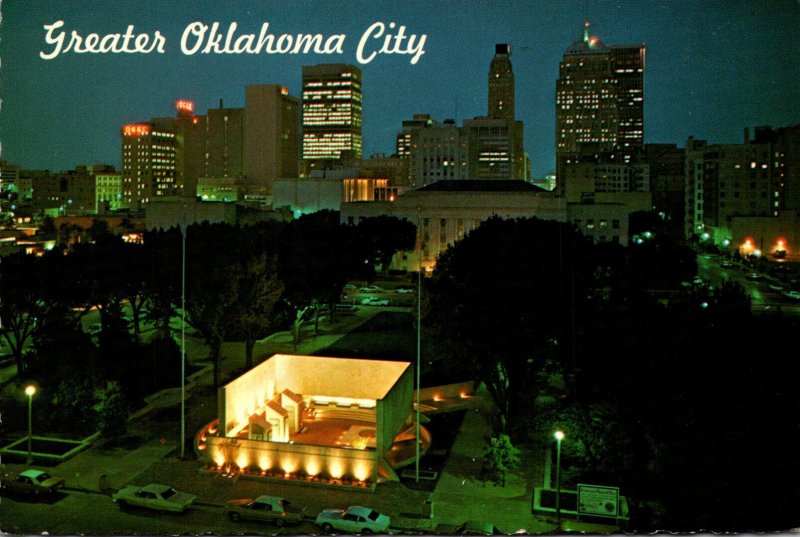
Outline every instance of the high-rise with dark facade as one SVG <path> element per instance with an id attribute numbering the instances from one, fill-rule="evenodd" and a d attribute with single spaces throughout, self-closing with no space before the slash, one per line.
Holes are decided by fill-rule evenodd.
<path id="1" fill-rule="evenodd" d="M 275 84 L 252 84 L 246 86 L 244 121 L 244 187 L 247 192 L 254 194 L 272 195 L 274 182 L 278 179 L 297 176 L 299 150 L 298 146 L 299 100 L 289 94 L 286 87 Z"/>
<path id="2" fill-rule="evenodd" d="M 311 168 L 324 168 L 344 159 L 350 158 L 356 160 L 362 157 L 362 101 L 361 70 L 356 66 L 344 64 L 321 64 L 312 66 L 302 66 L 302 120 L 303 132 L 302 155 Z"/>
<path id="3" fill-rule="evenodd" d="M 644 81 L 645 45 L 606 45 L 590 34 L 588 21 L 585 25 L 583 39 L 572 44 L 565 52 L 559 68 L 559 78 L 556 85 L 556 152 L 557 180 L 563 178 L 562 166 L 581 160 L 583 155 L 606 154 L 606 160 L 611 155 L 623 163 L 629 163 L 643 148 L 644 118 Z M 559 180 L 557 188 L 563 193 L 563 180 Z"/>
<path id="4" fill-rule="evenodd" d="M 495 55 L 490 64 L 488 79 L 488 114 L 490 118 L 515 120 L 514 102 L 515 98 L 515 90 L 514 75 L 510 58 L 510 46 L 506 44 L 496 44 L 495 49 Z"/>

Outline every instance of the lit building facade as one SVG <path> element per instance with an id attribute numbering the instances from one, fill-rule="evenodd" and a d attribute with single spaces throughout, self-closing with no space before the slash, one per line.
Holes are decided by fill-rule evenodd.
<path id="1" fill-rule="evenodd" d="M 176 130 L 173 118 L 155 118 L 148 122 L 124 125 L 121 130 L 122 142 L 122 194 L 124 203 L 131 207 L 137 207 L 157 197 L 177 195 L 178 191 L 176 165 Z"/>
<path id="2" fill-rule="evenodd" d="M 290 96 L 286 87 L 274 84 L 256 84 L 246 86 L 244 121 L 244 176 L 243 185 L 247 193 L 271 196 L 273 192 L 273 184 L 278 179 L 298 176 L 299 134 L 299 120 L 300 106 L 298 98 Z"/>
<path id="3" fill-rule="evenodd" d="M 122 173 L 114 171 L 112 167 L 110 170 L 99 170 L 94 174 L 95 180 L 95 204 L 94 213 L 100 214 L 125 208 L 122 193 Z"/>
<path id="4" fill-rule="evenodd" d="M 594 144 L 594 152 L 615 152 L 624 163 L 642 149 L 644 136 L 644 85 L 645 45 L 606 45 L 590 34 L 588 21 L 585 25 L 583 39 L 572 44 L 565 52 L 559 67 L 559 78 L 556 84 L 556 157 L 558 189 L 562 191 L 561 169 L 564 164 L 572 162 L 581 151 L 583 144 Z"/>
<path id="5" fill-rule="evenodd" d="M 344 64 L 322 64 L 302 67 L 302 125 L 303 129 L 302 158 L 308 162 L 312 169 L 328 167 L 332 161 L 338 161 L 343 158 L 360 159 L 362 154 L 362 99 L 361 70 L 356 66 Z"/>
<path id="6" fill-rule="evenodd" d="M 794 187 L 792 177 L 787 177 L 787 162 L 797 158 L 796 153 L 800 150 L 778 142 L 773 130 L 766 127 L 758 127 L 754 139 L 750 138 L 749 129 L 745 129 L 743 144 L 716 144 L 708 145 L 706 141 L 689 138 L 686 143 L 685 154 L 686 189 L 685 196 L 685 236 L 700 235 L 714 228 L 728 228 L 733 217 L 756 216 L 778 216 L 782 210 L 790 210 L 792 203 L 791 196 L 785 196 Z"/>

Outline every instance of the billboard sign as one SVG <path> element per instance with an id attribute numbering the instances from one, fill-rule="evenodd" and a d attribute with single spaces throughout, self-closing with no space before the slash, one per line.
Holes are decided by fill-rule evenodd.
<path id="1" fill-rule="evenodd" d="M 587 515 L 613 517 L 619 516 L 619 488 L 594 485 L 578 484 L 578 513 Z"/>

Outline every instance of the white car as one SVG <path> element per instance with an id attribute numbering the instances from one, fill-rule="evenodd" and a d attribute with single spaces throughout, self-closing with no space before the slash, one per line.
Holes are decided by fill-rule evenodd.
<path id="1" fill-rule="evenodd" d="M 407 288 L 399 288 L 395 289 L 395 292 L 399 294 L 413 294 L 415 291 L 413 289 Z"/>
<path id="2" fill-rule="evenodd" d="M 325 533 L 330 533 L 336 530 L 347 533 L 356 534 L 382 533 L 387 531 L 391 522 L 390 517 L 379 513 L 367 507 L 357 506 L 351 506 L 345 510 L 337 509 L 325 509 L 315 518 L 315 523 L 322 528 Z"/>
<path id="3" fill-rule="evenodd" d="M 362 305 L 385 306 L 389 305 L 389 299 L 382 299 L 371 297 L 373 298 L 367 298 L 361 301 Z"/>
<path id="4" fill-rule="evenodd" d="M 177 512 L 182 512 L 188 507 L 195 502 L 196 496 L 188 493 L 176 491 L 175 489 L 167 485 L 157 484 L 150 484 L 142 487 L 138 486 L 127 486 L 116 493 L 112 495 L 112 500 L 117 503 L 121 509 L 130 506 L 136 506 L 159 510 Z"/>
<path id="5" fill-rule="evenodd" d="M 795 300 L 800 300 L 800 292 L 792 290 L 793 291 L 789 291 L 784 295 L 788 298 Z"/>
<path id="6" fill-rule="evenodd" d="M 381 290 L 379 287 L 375 286 L 366 286 L 359 289 L 359 292 L 364 293 L 371 293 L 380 292 Z"/>

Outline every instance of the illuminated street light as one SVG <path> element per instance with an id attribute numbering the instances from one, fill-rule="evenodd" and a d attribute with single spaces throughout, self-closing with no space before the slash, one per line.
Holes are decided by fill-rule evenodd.
<path id="1" fill-rule="evenodd" d="M 557 529 L 561 529 L 560 490 L 560 478 L 561 442 L 565 435 L 562 430 L 557 430 L 554 434 L 557 444 L 556 482 L 556 517 Z"/>
<path id="2" fill-rule="evenodd" d="M 25 389 L 25 393 L 28 397 L 28 437 L 27 441 L 28 451 L 28 456 L 27 463 L 31 464 L 33 459 L 32 458 L 32 398 L 36 391 L 36 387 L 33 385 L 28 385 Z"/>

